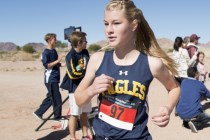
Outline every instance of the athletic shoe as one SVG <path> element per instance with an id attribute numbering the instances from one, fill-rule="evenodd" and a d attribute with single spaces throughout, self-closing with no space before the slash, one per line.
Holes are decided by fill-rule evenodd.
<path id="1" fill-rule="evenodd" d="M 88 134 L 87 136 L 83 136 L 81 140 L 92 140 L 92 139 Z"/>
<path id="2" fill-rule="evenodd" d="M 61 128 L 65 130 L 66 128 L 67 130 L 68 124 L 68 119 L 65 119 L 61 120 Z"/>
<path id="3" fill-rule="evenodd" d="M 176 111 L 174 114 L 177 118 L 178 114 Z"/>
<path id="4" fill-rule="evenodd" d="M 183 121 L 183 122 L 182 126 L 186 128 L 186 129 L 190 129 L 189 124 L 188 126 L 188 121 Z"/>
<path id="5" fill-rule="evenodd" d="M 63 118 L 62 117 L 59 117 L 51 119 L 56 122 L 61 122 L 62 119 L 63 121 Z"/>
<path id="6" fill-rule="evenodd" d="M 41 118 L 43 117 L 37 114 L 35 113 L 37 112 L 33 112 L 33 115 L 39 120 L 44 120 Z"/>
<path id="7" fill-rule="evenodd" d="M 189 121 L 188 124 L 192 132 L 197 133 L 198 132 L 193 122 L 191 121 Z"/>

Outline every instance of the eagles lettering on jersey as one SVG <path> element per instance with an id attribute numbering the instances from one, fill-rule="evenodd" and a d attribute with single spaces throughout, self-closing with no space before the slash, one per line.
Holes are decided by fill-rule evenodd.
<path id="1" fill-rule="evenodd" d="M 132 89 L 128 89 L 130 82 L 129 80 L 118 80 L 120 79 L 116 80 L 113 84 L 108 90 L 106 94 L 112 95 L 115 94 L 126 94 L 137 97 L 142 100 L 146 99 L 145 98 L 145 92 L 146 88 L 145 85 L 142 84 L 136 81 L 131 81 L 132 87 Z"/>
<path id="2" fill-rule="evenodd" d="M 115 79 L 113 85 L 105 92 L 98 97 L 99 101 L 99 113 L 98 118 L 94 118 L 93 125 L 95 131 L 98 136 L 107 136 L 113 139 L 142 139 L 142 135 L 146 135 L 150 136 L 147 126 L 148 118 L 148 113 L 147 99 L 148 89 L 150 84 L 153 79 L 153 76 L 151 72 L 149 67 L 147 55 L 141 52 L 137 60 L 131 65 L 118 65 L 114 62 L 113 55 L 114 51 L 106 51 L 102 62 L 99 68 L 96 72 L 96 77 L 102 74 L 106 74 Z"/>

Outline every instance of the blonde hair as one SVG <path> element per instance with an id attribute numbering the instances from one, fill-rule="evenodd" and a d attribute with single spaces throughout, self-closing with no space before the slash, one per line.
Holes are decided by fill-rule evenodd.
<path id="1" fill-rule="evenodd" d="M 142 11 L 138 8 L 137 8 L 132 0 L 111 0 L 106 7 L 106 9 L 104 10 L 110 11 L 115 10 L 119 10 L 123 11 L 126 16 L 126 17 L 129 22 L 134 22 L 132 21 L 137 20 L 138 22 L 138 26 L 136 30 L 136 39 L 135 41 L 136 49 L 140 51 L 140 52 L 144 52 L 146 54 L 156 57 L 161 58 L 161 59 L 167 68 L 173 75 L 177 75 L 178 74 L 177 69 L 176 71 L 177 66 L 174 60 L 173 60 L 162 50 L 158 44 L 154 34 L 148 23 L 144 17 Z"/>
<path id="2" fill-rule="evenodd" d="M 47 43 L 48 43 L 49 40 L 53 38 L 56 38 L 56 34 L 52 33 L 47 33 L 44 38 Z"/>

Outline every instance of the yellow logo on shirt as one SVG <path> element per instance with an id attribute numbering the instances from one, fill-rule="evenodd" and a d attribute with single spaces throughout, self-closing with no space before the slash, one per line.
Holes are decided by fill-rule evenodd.
<path id="1" fill-rule="evenodd" d="M 138 82 L 134 81 L 132 81 L 132 85 L 133 85 L 131 90 L 128 89 L 129 84 L 129 80 L 119 80 L 115 81 L 115 86 L 113 85 L 108 89 L 107 94 L 126 94 L 134 96 L 140 98 L 142 100 L 146 99 L 145 98 L 145 93 L 146 87 L 142 84 Z"/>

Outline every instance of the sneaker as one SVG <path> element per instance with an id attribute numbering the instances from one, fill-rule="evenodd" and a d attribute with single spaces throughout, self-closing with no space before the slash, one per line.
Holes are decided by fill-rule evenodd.
<path id="1" fill-rule="evenodd" d="M 83 136 L 81 140 L 92 140 L 92 139 L 88 134 L 87 136 Z"/>
<path id="2" fill-rule="evenodd" d="M 43 117 L 37 114 L 35 113 L 37 112 L 33 112 L 33 115 L 39 120 L 44 120 L 41 118 Z"/>
<path id="3" fill-rule="evenodd" d="M 55 122 L 61 122 L 61 119 L 51 119 Z"/>
<path id="4" fill-rule="evenodd" d="M 62 120 L 61 121 L 61 127 L 63 130 L 67 129 L 68 125 L 68 119 L 64 119 Z"/>
<path id="5" fill-rule="evenodd" d="M 186 128 L 186 129 L 190 129 L 189 124 L 188 126 L 188 121 L 183 121 L 183 122 L 182 126 Z"/>
<path id="6" fill-rule="evenodd" d="M 52 120 L 56 122 L 62 122 L 60 121 L 64 118 L 61 117 L 57 117 L 59 118 L 53 118 Z"/>
<path id="7" fill-rule="evenodd" d="M 192 132 L 197 133 L 198 132 L 193 122 L 191 121 L 189 121 L 188 124 Z"/>

